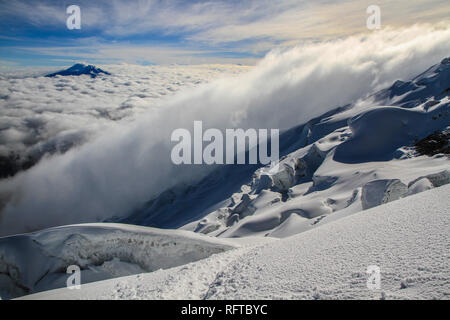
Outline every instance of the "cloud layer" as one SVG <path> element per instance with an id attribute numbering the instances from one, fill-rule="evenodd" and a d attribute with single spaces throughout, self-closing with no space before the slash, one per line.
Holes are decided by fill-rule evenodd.
<path id="1" fill-rule="evenodd" d="M 167 188 L 179 183 L 193 183 L 209 171 L 212 167 L 194 166 L 173 166 L 170 160 L 170 133 L 177 128 L 192 129 L 193 120 L 203 120 L 204 127 L 227 128 L 274 128 L 285 129 L 304 122 L 337 106 L 352 102 L 399 79 L 410 79 L 450 53 L 450 29 L 419 25 L 405 29 L 380 31 L 367 36 L 355 36 L 340 40 L 301 46 L 286 50 L 273 51 L 253 70 L 236 78 L 218 80 L 178 94 L 168 99 L 160 107 L 141 114 L 135 121 L 119 125 L 107 131 L 93 141 L 66 153 L 41 162 L 31 169 L 0 185 L 3 204 L 0 223 L 0 234 L 9 234 L 63 224 L 102 220 L 127 214 Z"/>
<path id="2" fill-rule="evenodd" d="M 98 133 L 122 121 L 128 122 L 138 118 L 140 114 L 158 106 L 162 101 L 180 90 L 194 87 L 222 75 L 231 75 L 245 71 L 246 67 L 219 65 L 187 66 L 151 66 L 145 67 L 129 65 L 110 65 L 105 68 L 114 74 L 93 80 L 86 76 L 50 78 L 39 77 L 35 70 L 30 77 L 25 74 L 11 74 L 0 78 L 0 158 L 8 163 L 3 164 L 1 179 L 8 173 L 7 165 L 21 167 L 30 165 L 46 154 L 61 153 L 92 138 Z"/>

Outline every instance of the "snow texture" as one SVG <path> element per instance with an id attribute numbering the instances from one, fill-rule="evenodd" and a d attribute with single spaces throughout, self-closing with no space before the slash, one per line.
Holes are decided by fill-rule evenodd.
<path id="1" fill-rule="evenodd" d="M 309 231 L 277 241 L 249 245 L 185 265 L 170 269 L 83 285 L 80 290 L 61 289 L 23 297 L 27 299 L 450 299 L 450 271 L 448 267 L 450 234 L 449 198 L 450 184 L 358 213 Z M 381 288 L 373 290 L 367 288 L 367 267 L 375 264 L 381 268 Z"/>
<path id="2" fill-rule="evenodd" d="M 35 233 L 0 238 L 0 297 L 9 298 L 52 288 L 65 287 L 67 276 L 66 271 L 69 266 L 76 265 L 82 269 L 81 276 L 84 283 L 116 277 L 174 267 L 180 265 L 199 260 L 235 247 L 227 241 L 198 235 L 184 231 L 172 230 L 163 230 L 151 228 L 114 224 L 85 224 L 49 229 Z"/>

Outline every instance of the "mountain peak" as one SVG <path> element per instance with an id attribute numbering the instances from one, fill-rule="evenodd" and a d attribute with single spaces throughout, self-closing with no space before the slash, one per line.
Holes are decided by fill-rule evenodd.
<path id="1" fill-rule="evenodd" d="M 89 75 L 92 77 L 90 78 L 95 78 L 97 75 L 102 73 L 106 75 L 110 75 L 110 73 L 103 70 L 93 65 L 89 65 L 81 63 L 76 63 L 78 64 L 75 64 L 71 67 L 67 69 L 63 70 L 50 74 L 46 75 L 46 77 L 53 77 L 58 75 L 65 76 L 70 76 Z"/>

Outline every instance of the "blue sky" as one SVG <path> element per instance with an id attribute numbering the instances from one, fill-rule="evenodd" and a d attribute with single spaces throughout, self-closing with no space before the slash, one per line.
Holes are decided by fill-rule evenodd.
<path id="1" fill-rule="evenodd" d="M 418 23 L 429 23 L 448 22 L 450 15 L 450 2 L 446 0 L 375 1 L 371 0 L 313 0 L 282 0 L 278 1 L 264 0 L 217 0 L 211 1 L 191 0 L 187 1 L 175 0 L 95 0 L 26 1 L 0 0 L 0 66 L 60 66 L 82 61 L 99 64 L 117 63 L 156 64 L 240 63 L 252 64 L 273 48 L 291 46 L 307 41 L 329 40 L 361 32 L 371 32 L 366 27 L 366 8 L 373 3 L 381 7 L 382 27 L 400 27 Z M 81 30 L 69 30 L 66 26 L 67 15 L 66 8 L 74 4 L 81 8 Z"/>

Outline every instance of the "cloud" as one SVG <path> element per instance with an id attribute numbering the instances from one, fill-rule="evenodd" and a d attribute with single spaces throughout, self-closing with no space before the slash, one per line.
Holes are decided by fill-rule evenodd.
<path id="1" fill-rule="evenodd" d="M 84 59 L 96 63 L 118 63 L 123 62 L 133 64 L 143 64 L 142 62 L 157 64 L 186 64 L 190 65 L 207 64 L 237 64 L 254 65 L 258 59 L 254 57 L 246 57 L 233 55 L 227 55 L 227 52 L 211 49 L 192 49 L 176 46 L 162 45 L 158 46 L 148 45 L 135 45 L 123 43 L 111 44 L 106 44 L 98 41 L 97 44 L 89 46 L 82 45 L 51 47 L 35 47 L 31 48 L 21 47 L 20 49 L 31 53 L 45 56 L 64 57 L 71 57 L 70 61 L 76 62 L 77 60 Z"/>
<path id="2" fill-rule="evenodd" d="M 82 0 L 77 3 L 82 9 L 83 28 L 96 30 L 107 35 L 121 36 L 143 34 L 156 31 L 169 34 L 187 33 L 204 40 L 223 41 L 234 41 L 248 37 L 269 37 L 282 40 L 303 38 L 305 34 L 314 34 L 314 37 L 329 37 L 329 33 L 336 29 L 342 35 L 365 29 L 366 8 L 373 3 L 369 0 L 331 1 L 327 0 L 311 1 L 299 0 L 265 1 L 257 0 L 235 1 L 181 1 L 177 0 L 159 1 L 112 1 L 106 0 L 94 2 Z M 408 24 L 441 20 L 449 17 L 450 5 L 444 0 L 414 0 L 407 3 L 383 0 L 376 3 L 381 7 L 384 24 L 398 27 Z M 44 28 L 58 26 L 64 27 L 67 17 L 65 4 L 46 1 L 35 3 L 17 0 L 6 3 L 0 11 L 0 18 L 9 23 L 16 21 Z M 224 39 L 211 36 L 215 34 L 224 36 Z"/>
<path id="3" fill-rule="evenodd" d="M 0 161 L 1 165 L 0 179 L 33 164 L 46 155 L 64 152 L 89 140 L 100 132 L 122 121 L 130 121 L 148 110 L 157 106 L 162 100 L 180 90 L 196 86 L 220 75 L 229 75 L 245 71 L 246 67 L 219 65 L 185 66 L 153 66 L 145 67 L 122 64 L 105 66 L 113 75 L 97 79 L 90 79 L 84 76 L 79 77 L 46 78 L 41 76 L 51 71 L 40 68 L 27 69 L 28 74 L 23 70 L 7 73 L 0 79 Z"/>
<path id="4" fill-rule="evenodd" d="M 397 30 L 383 30 L 367 36 L 354 36 L 339 40 L 305 45 L 286 50 L 277 50 L 270 53 L 251 71 L 236 78 L 219 80 L 182 92 L 168 99 L 158 107 L 142 113 L 132 122 L 123 123 L 103 132 L 101 136 L 86 144 L 61 155 L 41 161 L 38 165 L 0 185 L 3 205 L 0 224 L 0 235 L 33 230 L 56 225 L 102 220 L 125 215 L 166 189 L 180 183 L 194 183 L 212 169 L 207 166 L 173 166 L 170 160 L 170 152 L 173 145 L 170 141 L 171 132 L 178 127 L 192 130 L 193 120 L 203 120 L 204 127 L 227 128 L 276 128 L 285 129 L 304 122 L 337 106 L 352 102 L 398 79 L 409 79 L 445 57 L 450 51 L 450 29 L 434 27 L 429 25 L 418 25 Z M 99 101 L 113 100 L 115 96 L 100 90 L 92 98 L 93 107 Z M 143 88 L 135 85 L 130 71 L 130 93 Z"/>
<path id="5" fill-rule="evenodd" d="M 323 41 L 366 32 L 367 7 L 373 4 L 371 0 L 354 0 L 340 1 L 320 0 L 316 1 L 294 0 L 270 1 L 253 0 L 237 1 L 183 1 L 177 0 L 159 1 L 153 0 L 143 1 L 94 1 L 80 0 L 77 4 L 81 7 L 82 29 L 76 32 L 67 32 L 65 22 L 67 16 L 63 2 L 44 1 L 38 4 L 19 0 L 5 3 L 0 10 L 0 33 L 6 36 L 22 32 L 28 36 L 28 41 L 9 41 L 3 46 L 10 56 L 14 56 L 14 46 L 28 47 L 27 55 L 33 54 L 33 48 L 40 45 L 30 45 L 37 38 L 60 57 L 64 48 L 83 55 L 87 58 L 91 55 L 100 56 L 106 51 L 109 59 L 103 62 L 128 61 L 139 52 L 140 57 L 146 49 L 149 55 L 156 55 L 158 63 L 185 63 L 192 51 L 196 52 L 196 56 L 211 60 L 212 55 L 228 63 L 223 52 L 232 52 L 235 57 L 244 58 L 239 62 L 246 63 L 245 59 L 250 56 L 260 58 L 273 48 L 279 46 L 290 46 L 310 41 Z M 382 0 L 377 2 L 381 9 L 382 27 L 404 27 L 419 23 L 435 23 L 440 21 L 449 22 L 450 4 L 445 0 L 426 0 L 398 1 Z M 166 61 L 163 54 L 159 55 L 156 47 L 165 49 L 169 54 Z M 56 58 L 49 53 L 46 58 Z M 84 47 L 79 43 L 86 39 Z M 95 37 L 98 41 L 88 42 Z M 40 53 L 44 52 L 41 44 Z"/>

